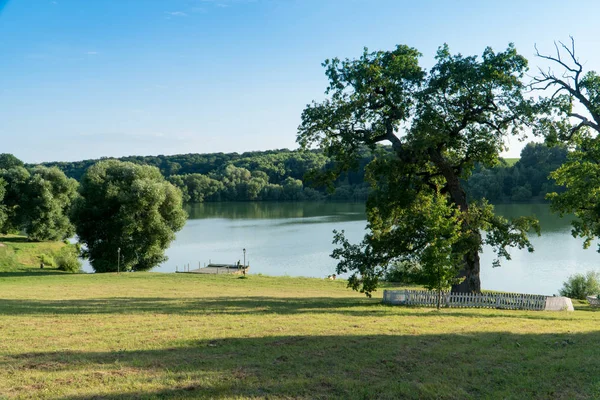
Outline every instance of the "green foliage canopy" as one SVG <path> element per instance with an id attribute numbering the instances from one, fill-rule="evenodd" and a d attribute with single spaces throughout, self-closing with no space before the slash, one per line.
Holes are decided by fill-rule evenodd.
<path id="1" fill-rule="evenodd" d="M 39 166 L 28 170 L 19 165 L 6 169 L 0 170 L 0 174 L 6 185 L 6 193 L 2 203 L 7 215 L 6 220 L 1 229 L 4 233 L 24 230 L 31 241 L 63 240 L 70 237 L 74 234 L 74 228 L 69 219 L 69 214 L 72 203 L 77 195 L 77 188 L 78 184 L 74 179 L 68 178 L 62 171 L 55 167 L 51 168 Z"/>
<path id="2" fill-rule="evenodd" d="M 485 243 L 494 247 L 499 257 L 508 257 L 507 246 L 532 249 L 526 232 L 537 224 L 533 218 L 522 218 L 511 221 L 495 216 L 489 203 L 469 204 L 462 184 L 477 163 L 492 167 L 497 161 L 507 135 L 522 135 L 524 125 L 530 124 L 533 113 L 532 101 L 524 98 L 521 80 L 527 67 L 527 61 L 510 45 L 505 52 L 496 53 L 488 47 L 481 57 L 452 55 L 447 46 L 441 46 L 436 57 L 437 64 L 427 73 L 418 65 L 419 51 L 402 44 L 392 51 L 364 52 L 358 60 L 325 60 L 324 65 L 329 81 L 326 101 L 309 104 L 303 112 L 297 140 L 305 148 L 317 145 L 336 161 L 340 171 L 356 168 L 362 146 L 376 150 L 376 143 L 391 142 L 393 153 L 383 153 L 370 164 L 368 172 L 373 191 L 367 204 L 370 231 L 360 245 L 350 245 L 339 232 L 334 241 L 342 246 L 332 254 L 340 260 L 338 272 L 353 271 L 349 284 L 369 295 L 389 264 L 413 257 L 427 269 L 439 263 L 449 271 L 457 269 L 457 259 L 461 260 L 453 291 L 476 292 L 480 290 L 479 253 Z M 452 230 L 429 215 L 443 215 L 454 224 Z M 440 275 L 446 284 L 449 275 L 438 272 L 432 285 L 440 285 Z M 439 250 L 428 250 L 435 243 Z M 488 232 L 484 238 L 480 233 L 481 229 Z"/>
<path id="3" fill-rule="evenodd" d="M 1 153 L 0 156 L 0 169 L 9 169 L 15 167 L 22 167 L 25 165 L 22 161 L 12 154 L 8 153 Z"/>
<path id="4" fill-rule="evenodd" d="M 182 208 L 182 196 L 180 191 L 164 179 L 158 168 L 113 160 L 107 160 L 98 163 L 88 169 L 81 181 L 80 192 L 81 197 L 74 206 L 73 219 L 80 242 L 86 246 L 85 254 L 96 272 L 116 272 L 118 265 L 117 254 L 120 247 L 121 260 L 120 265 L 123 270 L 146 271 L 166 260 L 164 252 L 175 237 L 175 233 L 183 227 L 187 216 Z"/>
<path id="5" fill-rule="evenodd" d="M 69 218 L 71 206 L 77 195 L 78 183 L 73 179 L 67 178 L 65 174 L 57 168 L 48 168 L 40 166 L 33 168 L 30 172 L 30 177 L 24 189 L 25 197 L 22 201 L 21 206 L 23 229 L 30 240 L 40 241 L 45 240 L 62 240 L 72 237 L 74 233 L 74 227 Z"/>
<path id="6" fill-rule="evenodd" d="M 594 295 L 598 295 L 600 292 L 600 273 L 593 271 L 588 271 L 585 275 L 578 273 L 571 276 L 564 282 L 562 287 L 559 292 L 559 295 L 581 300 L 585 300 L 587 296 Z"/>

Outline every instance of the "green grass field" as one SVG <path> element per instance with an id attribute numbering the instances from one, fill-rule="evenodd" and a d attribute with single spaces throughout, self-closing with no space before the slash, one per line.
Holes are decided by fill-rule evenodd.
<path id="1" fill-rule="evenodd" d="M 504 160 L 507 164 L 507 166 L 511 166 L 513 165 L 521 159 L 519 158 L 504 158 Z"/>
<path id="2" fill-rule="evenodd" d="M 384 306 L 378 298 L 368 299 L 345 288 L 345 282 L 314 279 L 254 276 L 243 279 L 233 276 L 206 276 L 179 274 L 137 273 L 90 275 L 35 270 L 19 273 L 0 273 L 0 398 L 101 399 L 142 398 L 288 399 L 292 398 L 397 399 L 493 399 L 500 398 L 579 399 L 600 397 L 600 314 L 582 305 L 575 313 L 455 309 L 440 310 Z"/>

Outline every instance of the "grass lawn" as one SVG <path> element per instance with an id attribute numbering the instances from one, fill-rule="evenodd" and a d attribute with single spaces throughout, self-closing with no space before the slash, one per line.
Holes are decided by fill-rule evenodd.
<path id="1" fill-rule="evenodd" d="M 346 289 L 344 282 L 297 278 L 253 276 L 243 279 L 233 276 L 211 276 L 148 273 L 73 275 L 36 270 L 29 273 L 0 273 L 0 398 L 112 399 L 131 398 L 243 398 L 454 399 L 514 398 L 565 399 L 600 398 L 600 314 L 581 305 L 575 313 L 453 309 L 438 311 L 432 309 L 382 306 L 379 298 L 367 299 Z"/>

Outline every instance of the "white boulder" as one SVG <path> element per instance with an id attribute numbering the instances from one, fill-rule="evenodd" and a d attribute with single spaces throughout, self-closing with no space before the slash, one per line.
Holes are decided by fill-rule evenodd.
<path id="1" fill-rule="evenodd" d="M 546 298 L 545 311 L 574 311 L 574 308 L 571 299 L 567 297 L 562 297 L 555 296 Z"/>

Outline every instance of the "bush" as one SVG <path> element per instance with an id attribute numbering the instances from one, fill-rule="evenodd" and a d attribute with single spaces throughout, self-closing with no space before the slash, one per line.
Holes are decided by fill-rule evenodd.
<path id="1" fill-rule="evenodd" d="M 56 265 L 58 269 L 63 271 L 75 273 L 81 272 L 82 263 L 78 257 L 75 249 L 71 247 L 66 247 L 54 258 Z"/>
<path id="2" fill-rule="evenodd" d="M 596 295 L 600 293 L 600 273 L 592 271 L 590 271 L 585 274 L 575 274 L 569 277 L 566 282 L 563 283 L 563 287 L 559 292 L 560 296 L 565 296 L 571 298 L 583 300 L 589 295 Z"/>
<path id="3" fill-rule="evenodd" d="M 530 186 L 528 185 L 524 185 L 526 186 L 521 186 L 513 188 L 511 198 L 513 201 L 520 202 L 530 201 L 532 196 L 532 192 Z"/>
<path id="4" fill-rule="evenodd" d="M 41 254 L 39 257 L 41 263 L 42 263 L 47 267 L 51 267 L 55 266 L 55 259 L 51 256 L 47 254 Z"/>
<path id="5" fill-rule="evenodd" d="M 388 268 L 384 279 L 388 282 L 411 284 L 424 284 L 424 279 L 422 275 L 422 270 L 420 265 L 414 262 L 404 261 L 400 262 L 397 262 Z"/>

